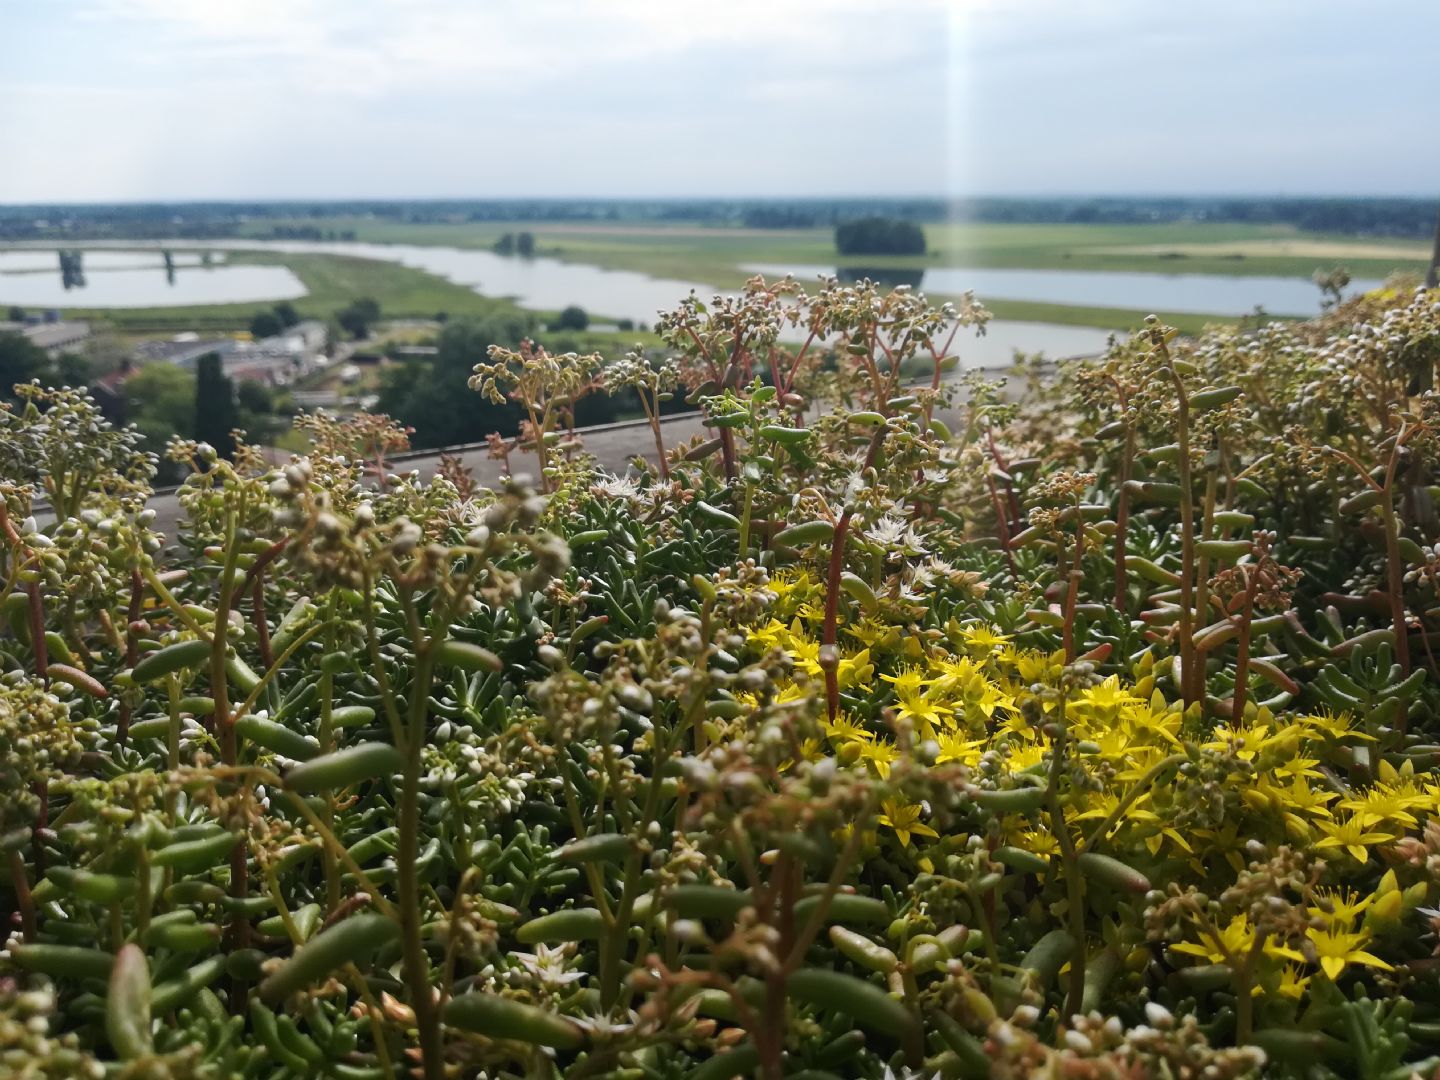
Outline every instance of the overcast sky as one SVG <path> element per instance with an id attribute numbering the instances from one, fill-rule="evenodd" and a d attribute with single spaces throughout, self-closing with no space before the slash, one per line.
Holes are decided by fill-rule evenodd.
<path id="1" fill-rule="evenodd" d="M 253 198 L 1118 193 L 1429 194 L 1440 179 L 1440 4 L 1432 0 L 895 0 L 290 0 L 0 0 L 0 202 Z"/>

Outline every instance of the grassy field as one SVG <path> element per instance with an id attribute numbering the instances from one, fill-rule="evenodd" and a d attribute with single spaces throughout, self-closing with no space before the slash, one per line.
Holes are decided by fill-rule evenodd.
<path id="1" fill-rule="evenodd" d="M 1288 227 L 1192 223 L 1132 226 L 995 224 L 926 226 L 929 254 L 917 257 L 864 257 L 847 260 L 878 269 L 920 269 L 940 266 L 1279 276 L 1309 278 L 1315 270 L 1343 265 L 1356 277 L 1385 277 L 1396 271 L 1422 273 L 1429 252 L 1425 244 L 1298 232 Z M 355 218 L 295 223 L 354 232 L 359 240 L 488 249 L 506 232 L 530 231 L 536 235 L 537 253 L 570 261 L 701 283 L 721 289 L 735 289 L 749 276 L 742 266 L 752 263 L 836 265 L 831 229 L 769 230 L 712 227 L 679 223 L 658 225 L 459 222 L 450 224 L 415 224 Z M 1114 328 L 1135 326 L 1149 312 L 1123 308 L 1051 304 L 982 297 L 1000 317 Z M 1158 312 L 1166 321 L 1188 331 L 1234 316 Z M 264 235 L 269 226 L 257 221 L 252 234 Z"/>
<path id="2" fill-rule="evenodd" d="M 1396 270 L 1422 272 L 1429 252 L 1426 244 L 1297 232 L 1289 227 L 1170 222 L 1162 225 L 1015 224 L 927 225 L 927 256 L 851 258 L 879 268 L 920 268 L 938 266 L 1089 270 L 1309 277 L 1316 269 L 1344 265 L 1357 277 L 1383 277 Z M 298 223 L 333 229 L 353 229 L 361 241 L 489 248 L 504 232 L 533 231 L 539 253 L 574 261 L 732 287 L 745 279 L 740 265 L 751 262 L 835 263 L 834 237 L 830 229 L 767 230 L 676 225 L 505 223 L 410 224 L 357 218 Z M 262 236 L 269 226 L 257 221 L 251 231 Z"/>

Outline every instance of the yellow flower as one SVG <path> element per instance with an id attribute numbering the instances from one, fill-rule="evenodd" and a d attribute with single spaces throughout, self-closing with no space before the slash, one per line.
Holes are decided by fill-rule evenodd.
<path id="1" fill-rule="evenodd" d="M 1369 858 L 1368 845 L 1390 843 L 1398 837 L 1392 833 L 1367 830 L 1361 818 L 1356 814 L 1341 822 L 1323 820 L 1316 823 L 1316 827 L 1325 835 L 1313 845 L 1317 850 L 1336 848 L 1346 852 L 1363 865 Z"/>
<path id="2" fill-rule="evenodd" d="M 858 687 L 869 687 L 875 671 L 874 665 L 871 661 L 870 650 L 866 648 L 850 655 L 842 655 L 836 671 L 838 688 L 842 690 Z"/>
<path id="3" fill-rule="evenodd" d="M 782 570 L 771 577 L 766 586 L 766 590 L 774 596 L 773 607 L 785 617 L 792 615 L 815 590 L 815 584 L 805 571 Z"/>
<path id="4" fill-rule="evenodd" d="M 1247 917 L 1242 914 L 1236 917 L 1217 935 L 1202 930 L 1199 943 L 1181 942 L 1171 946 L 1175 952 L 1202 958 L 1211 964 L 1231 963 L 1248 953 L 1255 941 L 1255 932 Z"/>
<path id="5" fill-rule="evenodd" d="M 787 627 L 779 621 L 772 618 L 764 626 L 752 629 L 748 636 L 749 643 L 758 649 L 765 650 L 776 647 L 783 648 L 788 648 L 790 639 L 790 633 Z"/>
<path id="6" fill-rule="evenodd" d="M 1293 778 L 1320 778 L 1322 774 L 1317 767 L 1320 763 L 1318 759 L 1306 758 L 1295 758 L 1279 764 L 1271 770 L 1276 777 L 1284 779 Z"/>
<path id="7" fill-rule="evenodd" d="M 825 608 L 823 604 L 807 601 L 799 605 L 796 609 L 796 617 L 807 622 L 818 624 L 823 622 L 825 617 Z"/>
<path id="8" fill-rule="evenodd" d="M 848 744 L 858 750 L 858 757 L 866 762 L 881 779 L 888 778 L 892 764 L 899 754 L 893 743 L 882 739 L 872 742 L 859 742 Z"/>
<path id="9" fill-rule="evenodd" d="M 926 681 L 921 673 L 912 669 L 893 676 L 886 675 L 880 677 L 894 685 L 897 702 L 897 714 L 900 719 L 911 719 L 922 737 L 933 738 L 941 726 L 945 726 L 951 711 L 948 707 L 933 700 L 924 692 Z"/>
<path id="10" fill-rule="evenodd" d="M 797 620 L 791 625 L 787 647 L 797 670 L 809 677 L 818 679 L 824 675 L 818 658 L 820 643 L 809 640 L 805 635 Z"/>
<path id="11" fill-rule="evenodd" d="M 1336 889 L 1318 888 L 1316 892 L 1317 904 L 1307 908 L 1310 915 L 1326 919 L 1331 928 L 1348 928 L 1353 926 L 1358 916 L 1371 906 L 1374 896 L 1368 896 L 1362 899 L 1355 891 L 1347 889 Z"/>
<path id="12" fill-rule="evenodd" d="M 960 628 L 959 635 L 968 651 L 980 656 L 987 656 L 1008 646 L 1011 638 L 1003 633 L 996 627 L 980 623 L 976 623 Z"/>
<path id="13" fill-rule="evenodd" d="M 1021 772 L 1041 763 L 1044 759 L 1048 746 L 1037 743 L 1028 745 L 1012 746 L 1008 759 L 1008 765 L 1012 772 Z"/>
<path id="14" fill-rule="evenodd" d="M 1019 678 L 1024 685 L 1038 683 L 1053 684 L 1057 682 L 1064 665 L 1064 651 L 1048 654 L 1035 651 L 1027 651 L 1015 654 L 1015 664 Z"/>
<path id="15" fill-rule="evenodd" d="M 1353 792 L 1338 804 L 1340 808 L 1350 811 L 1362 826 L 1389 824 L 1406 828 L 1416 828 L 1419 819 L 1410 811 L 1424 807 L 1428 799 L 1409 784 L 1392 785 L 1376 784 L 1362 792 Z"/>
<path id="16" fill-rule="evenodd" d="M 1018 847 L 1047 859 L 1060 853 L 1060 847 L 1058 839 L 1045 829 L 1032 829 L 1020 832 L 1012 838 L 1012 842 Z"/>
<path id="17" fill-rule="evenodd" d="M 1078 694 L 1074 706 L 1083 713 L 1088 710 L 1112 714 L 1122 707 L 1139 703 L 1139 699 L 1121 686 L 1117 675 L 1112 674 L 1101 683 L 1083 690 Z"/>
<path id="18" fill-rule="evenodd" d="M 900 640 L 900 631 L 898 627 L 877 622 L 872 619 L 866 619 L 846 628 L 846 633 L 854 637 L 863 645 L 871 650 L 893 647 Z"/>
<path id="19" fill-rule="evenodd" d="M 912 834 L 937 838 L 939 833 L 919 820 L 924 808 L 919 803 L 902 806 L 891 800 L 883 800 L 881 804 L 883 812 L 879 816 L 880 823 L 889 827 L 893 830 L 903 846 L 910 847 Z"/>
<path id="20" fill-rule="evenodd" d="M 801 759 L 812 763 L 819 762 L 827 756 L 820 740 L 812 738 L 804 740 L 801 746 Z M 792 768 L 795 763 L 793 759 L 781 763 L 780 771 L 784 772 Z"/>
<path id="21" fill-rule="evenodd" d="M 1292 964 L 1286 964 L 1280 972 L 1280 980 L 1275 992 L 1278 996 L 1290 998 L 1297 1001 L 1303 997 L 1309 985 L 1310 977 L 1302 975 L 1302 969 Z"/>
<path id="22" fill-rule="evenodd" d="M 1349 964 L 1358 964 L 1388 971 L 1393 969 L 1391 965 L 1362 948 L 1369 942 L 1369 934 L 1363 931 L 1349 932 L 1332 927 L 1322 931 L 1311 927 L 1307 933 L 1307 939 L 1314 952 L 1315 960 L 1326 975 L 1333 983 Z M 1287 948 L 1275 950 L 1276 954 L 1294 960 L 1303 961 L 1307 958 L 1299 951 Z"/>
<path id="23" fill-rule="evenodd" d="M 1327 712 L 1320 714 L 1307 714 L 1296 718 L 1298 723 L 1310 729 L 1317 734 L 1328 739 L 1339 739 L 1343 737 L 1351 737 L 1373 742 L 1374 737 L 1362 732 L 1352 730 L 1353 718 L 1345 714 L 1332 714 Z"/>
<path id="24" fill-rule="evenodd" d="M 974 766 L 979 762 L 986 739 L 966 740 L 958 732 L 943 732 L 939 738 L 940 753 L 936 759 L 937 764 L 956 762 L 969 766 Z"/>
<path id="25" fill-rule="evenodd" d="M 860 722 L 844 714 L 840 714 L 834 721 L 827 720 L 821 721 L 827 737 L 841 741 L 863 741 L 867 742 L 873 739 L 873 734 Z"/>

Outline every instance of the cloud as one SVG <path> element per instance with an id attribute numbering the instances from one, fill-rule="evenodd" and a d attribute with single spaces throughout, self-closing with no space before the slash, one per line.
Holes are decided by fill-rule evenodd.
<path id="1" fill-rule="evenodd" d="M 476 196 L 511 194 L 724 194 L 1416 190 L 1440 168 L 1440 143 L 1414 135 L 1429 128 L 1429 43 L 1440 28 L 1440 8 L 1378 0 L 1375 16 L 1358 17 L 1342 0 L 1191 0 L 1163 6 L 1144 0 L 746 0 L 702 6 L 691 0 L 52 0 L 21 8 L 6 30 L 31 46 L 10 51 L 0 71 L 0 142 L 7 150 L 0 200 L 205 197 Z"/>

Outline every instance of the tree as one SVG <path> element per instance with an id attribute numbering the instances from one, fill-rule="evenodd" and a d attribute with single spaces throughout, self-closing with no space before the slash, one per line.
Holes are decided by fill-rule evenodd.
<path id="1" fill-rule="evenodd" d="M 94 368 L 87 356 L 73 353 L 64 353 L 55 361 L 54 370 L 55 381 L 62 385 L 73 387 L 77 387 L 87 384 L 92 377 Z"/>
<path id="2" fill-rule="evenodd" d="M 182 466 L 165 458 L 163 452 L 168 441 L 176 435 L 189 437 L 195 428 L 196 375 L 174 365 L 160 362 L 146 365 L 133 373 L 123 384 L 123 418 L 126 423 L 133 423 L 144 438 L 144 449 L 158 456 L 157 484 L 177 483 L 182 477 Z"/>
<path id="3" fill-rule="evenodd" d="M 19 323 L 24 321 L 26 316 L 26 312 L 24 308 L 19 306 L 11 306 L 8 310 L 8 321 Z"/>
<path id="4" fill-rule="evenodd" d="M 273 309 L 274 313 L 279 320 L 283 328 L 289 328 L 295 326 L 301 321 L 300 316 L 292 304 L 287 301 L 283 301 L 274 305 Z"/>
<path id="5" fill-rule="evenodd" d="M 382 372 L 378 410 L 413 428 L 412 445 L 419 449 L 481 440 L 491 432 L 515 435 L 522 412 L 513 401 L 498 406 L 471 392 L 466 384 L 475 364 L 486 359 L 490 344 L 514 348 L 533 331 L 530 320 L 518 314 L 499 314 L 479 319 L 453 319 L 445 325 L 437 340 L 438 354 L 387 367 Z"/>
<path id="6" fill-rule="evenodd" d="M 519 233 L 515 242 L 515 249 L 518 255 L 525 258 L 533 257 L 535 250 L 535 239 L 531 232 L 525 231 Z"/>
<path id="7" fill-rule="evenodd" d="M 584 309 L 576 305 L 570 305 L 563 309 L 559 314 L 555 322 L 551 324 L 551 329 L 583 331 L 588 327 L 588 315 Z"/>
<path id="8" fill-rule="evenodd" d="M 235 425 L 236 415 L 232 382 L 224 375 L 220 355 L 212 352 L 199 359 L 195 388 L 194 432 L 197 440 L 208 443 L 227 459 L 234 453 L 234 442 L 231 432 Z"/>
<path id="9" fill-rule="evenodd" d="M 885 254 L 906 255 L 925 254 L 927 242 L 922 228 L 912 221 L 875 216 L 846 221 L 835 228 L 835 242 L 837 250 L 841 255 L 858 254 Z"/>
<path id="10" fill-rule="evenodd" d="M 0 398 L 11 398 L 13 386 L 43 376 L 49 367 L 49 361 L 45 351 L 37 346 L 21 333 L 0 333 Z"/>
<path id="11" fill-rule="evenodd" d="M 354 301 L 348 306 L 337 313 L 336 318 L 340 326 L 356 341 L 369 337 L 369 327 L 380 319 L 380 306 L 374 299 L 362 298 Z"/>
<path id="12" fill-rule="evenodd" d="M 165 363 L 154 363 L 141 367 L 123 383 L 126 421 L 135 424 L 147 441 L 147 449 L 160 454 L 169 438 L 175 435 L 188 435 L 194 431 L 197 399 L 196 376 L 176 366 Z"/>
<path id="13" fill-rule="evenodd" d="M 493 250 L 498 254 L 507 256 L 513 254 L 515 249 L 515 239 L 514 234 L 506 232 L 493 244 Z"/>
<path id="14" fill-rule="evenodd" d="M 266 439 L 273 437 L 284 424 L 283 419 L 276 416 L 276 401 L 274 391 L 265 383 L 252 379 L 243 379 L 235 386 L 235 393 L 237 405 L 236 426 L 257 438 Z"/>
<path id="15" fill-rule="evenodd" d="M 257 340 L 271 337 L 280 334 L 284 328 L 280 317 L 272 311 L 267 310 L 256 313 L 250 323 L 250 333 Z"/>
<path id="16" fill-rule="evenodd" d="M 260 415 L 273 413 L 274 403 L 272 391 L 266 384 L 254 379 L 243 379 L 236 387 L 236 397 L 239 408 L 250 413 Z"/>

